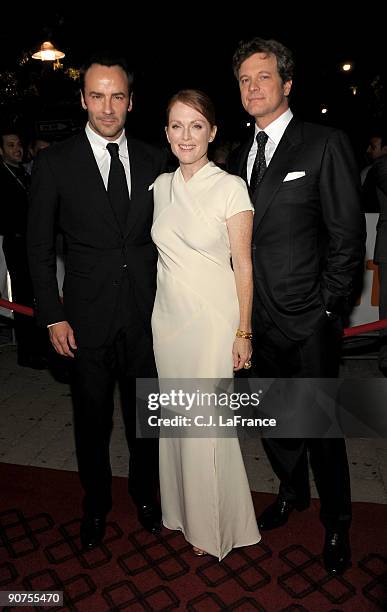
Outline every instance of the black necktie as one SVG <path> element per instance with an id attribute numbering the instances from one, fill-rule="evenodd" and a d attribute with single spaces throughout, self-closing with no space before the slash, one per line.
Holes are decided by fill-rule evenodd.
<path id="1" fill-rule="evenodd" d="M 114 212 L 121 227 L 125 227 L 130 200 L 129 195 L 126 176 L 124 167 L 119 158 L 119 145 L 116 143 L 108 143 L 107 148 L 111 157 L 111 162 L 108 180 L 107 193 Z"/>
<path id="2" fill-rule="evenodd" d="M 255 158 L 250 181 L 250 189 L 253 194 L 258 185 L 262 179 L 267 166 L 266 167 L 265 152 L 265 146 L 268 139 L 267 134 L 263 131 L 259 131 L 256 137 L 257 145 L 258 145 L 256 157 Z"/>

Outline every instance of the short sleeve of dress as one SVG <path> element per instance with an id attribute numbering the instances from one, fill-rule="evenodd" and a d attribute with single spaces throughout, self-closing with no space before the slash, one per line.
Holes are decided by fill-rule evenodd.
<path id="1" fill-rule="evenodd" d="M 228 193 L 226 203 L 226 220 L 238 213 L 245 211 L 254 211 L 254 207 L 252 206 L 246 184 L 240 177 L 230 175 L 227 177 L 228 187 Z"/>

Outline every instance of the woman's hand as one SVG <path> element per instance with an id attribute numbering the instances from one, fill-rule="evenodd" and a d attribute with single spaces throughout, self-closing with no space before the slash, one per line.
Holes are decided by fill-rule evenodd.
<path id="1" fill-rule="evenodd" d="M 250 369 L 247 367 L 245 368 L 245 364 L 249 364 L 251 368 L 252 345 L 251 340 L 236 337 L 234 341 L 232 355 L 233 353 L 233 368 L 235 372 L 242 369 Z"/>

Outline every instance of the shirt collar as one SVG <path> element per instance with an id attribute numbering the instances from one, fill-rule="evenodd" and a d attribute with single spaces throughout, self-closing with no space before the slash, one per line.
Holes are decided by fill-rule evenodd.
<path id="1" fill-rule="evenodd" d="M 255 138 L 260 131 L 263 131 L 267 134 L 268 138 L 272 141 L 277 145 L 281 139 L 285 130 L 294 115 L 289 107 L 288 109 L 272 122 L 263 130 L 262 130 L 255 124 Z"/>
<path id="2" fill-rule="evenodd" d="M 126 135 L 124 129 L 120 136 L 115 140 L 111 141 L 104 138 L 95 132 L 90 126 L 89 121 L 86 125 L 85 131 L 88 139 L 91 145 L 96 149 L 102 152 L 102 148 L 106 152 L 106 147 L 109 142 L 113 142 L 119 144 L 119 155 L 122 157 L 128 158 L 127 143 Z"/>

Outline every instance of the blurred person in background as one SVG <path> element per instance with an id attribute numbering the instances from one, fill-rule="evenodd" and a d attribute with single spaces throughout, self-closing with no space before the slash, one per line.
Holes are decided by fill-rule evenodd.
<path id="1" fill-rule="evenodd" d="M 33 307 L 33 291 L 28 263 L 26 239 L 28 210 L 28 195 L 30 184 L 30 178 L 23 165 L 23 147 L 19 134 L 12 128 L 3 129 L 0 135 L 0 233 L 3 237 L 3 250 L 7 268 L 11 279 L 12 301 L 21 305 Z M 47 333 L 37 327 L 35 318 L 14 312 L 14 322 L 17 347 L 17 362 L 19 366 L 43 369 L 47 367 L 47 356 L 48 338 Z"/>

